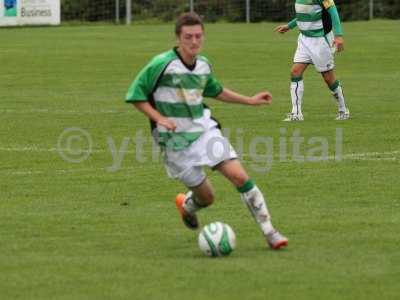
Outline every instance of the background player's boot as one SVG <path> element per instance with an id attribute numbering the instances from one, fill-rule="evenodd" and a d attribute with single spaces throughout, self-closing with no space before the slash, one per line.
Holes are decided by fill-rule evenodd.
<path id="1" fill-rule="evenodd" d="M 288 113 L 286 117 L 283 121 L 287 122 L 298 121 L 303 121 L 304 119 L 302 114 L 300 114 Z"/>
<path id="2" fill-rule="evenodd" d="M 350 118 L 350 114 L 349 109 L 345 108 L 347 109 L 344 111 L 339 111 L 337 114 L 336 120 L 346 120 Z"/>
<path id="3" fill-rule="evenodd" d="M 184 205 L 186 200 L 190 197 L 191 193 L 188 196 L 188 198 L 185 194 L 181 193 L 176 196 L 175 203 L 178 210 L 184 223 L 188 228 L 193 230 L 198 229 L 199 225 L 197 217 L 195 213 L 189 213 L 185 210 Z"/>
<path id="4" fill-rule="evenodd" d="M 275 230 L 267 235 L 266 236 L 267 242 L 270 247 L 275 250 L 285 247 L 288 245 L 288 239 L 277 231 Z"/>

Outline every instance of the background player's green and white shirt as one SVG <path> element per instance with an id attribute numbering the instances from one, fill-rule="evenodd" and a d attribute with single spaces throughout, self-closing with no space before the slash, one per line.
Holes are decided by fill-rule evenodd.
<path id="1" fill-rule="evenodd" d="M 335 36 L 339 36 L 343 35 L 339 16 L 335 4 L 333 0 L 296 0 L 295 4 L 296 18 L 289 22 L 289 28 L 292 29 L 297 26 L 302 34 L 309 37 L 322 37 L 329 33 L 333 28 Z"/>
<path id="2" fill-rule="evenodd" d="M 210 64 L 206 58 L 202 56 L 198 56 L 194 66 L 187 66 L 180 57 L 176 49 L 172 49 L 153 58 L 142 70 L 135 79 L 131 85 L 126 96 L 126 101 L 131 103 L 141 101 L 147 101 L 164 116 L 172 120 L 176 123 L 177 127 L 174 132 L 169 131 L 164 127 L 160 125 L 152 123 L 153 135 L 155 132 L 159 145 L 174 150 L 181 150 L 190 146 L 204 132 L 213 127 L 217 127 L 218 123 L 211 117 L 211 112 L 203 103 L 203 97 L 216 97 L 222 92 L 223 88 L 213 75 Z"/>

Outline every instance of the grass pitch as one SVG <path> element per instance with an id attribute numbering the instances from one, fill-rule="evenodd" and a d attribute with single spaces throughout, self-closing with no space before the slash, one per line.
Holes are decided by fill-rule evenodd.
<path id="1" fill-rule="evenodd" d="M 231 133 L 231 143 L 238 147 L 243 144 L 243 161 L 252 177 L 265 194 L 276 226 L 290 238 L 289 248 L 279 252 L 268 250 L 259 231 L 235 190 L 220 174 L 209 173 L 216 190 L 216 204 L 199 214 L 202 225 L 217 220 L 230 224 L 237 234 L 238 248 L 229 258 L 217 259 L 205 258 L 197 248 L 197 234 L 186 230 L 179 219 L 173 203 L 174 195 L 182 190 L 180 183 L 168 179 L 161 163 L 153 161 L 149 142 L 138 152 L 135 134 L 148 135 L 148 120 L 122 101 L 128 86 L 139 69 L 154 55 L 174 45 L 173 26 L 98 26 L 2 29 L 0 51 L 0 294 L 2 299 L 357 299 L 396 299 L 400 293 L 399 211 L 400 105 L 398 96 L 400 75 L 398 21 L 344 23 L 346 50 L 336 58 L 338 77 L 343 83 L 352 118 L 349 122 L 335 122 L 335 105 L 320 76 L 310 67 L 305 76 L 304 114 L 306 122 L 287 124 L 280 121 L 289 110 L 289 71 L 298 35 L 292 32 L 282 36 L 271 32 L 277 24 L 219 24 L 206 26 L 207 37 L 205 53 L 213 63 L 215 74 L 225 86 L 249 94 L 267 88 L 274 94 L 273 106 L 259 108 L 238 106 L 207 100 L 214 114 Z M 299 162 L 293 158 L 290 137 L 297 131 L 304 139 L 300 153 L 309 154 L 315 150 L 312 137 L 322 137 L 328 144 L 328 160 Z M 80 128 L 90 135 L 93 150 L 89 153 L 77 151 L 88 146 L 84 136 L 70 140 L 75 161 L 86 153 L 90 155 L 79 163 L 64 160 L 57 149 L 60 136 L 67 128 Z M 248 156 L 249 145 L 257 137 L 273 138 L 272 158 L 267 171 L 259 172 L 265 161 Z M 128 152 L 116 166 L 109 148 L 113 146 Z M 281 157 L 280 140 L 287 143 L 286 158 Z M 336 161 L 337 149 L 343 149 L 342 161 Z M 341 148 L 337 148 L 337 128 L 341 133 Z M 264 155 L 266 148 L 260 143 L 257 152 Z"/>

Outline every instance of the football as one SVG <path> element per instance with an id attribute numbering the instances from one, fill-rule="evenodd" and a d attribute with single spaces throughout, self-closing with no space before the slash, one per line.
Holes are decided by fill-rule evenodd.
<path id="1" fill-rule="evenodd" d="M 215 222 L 204 226 L 199 234 L 198 241 L 199 247 L 202 251 L 202 252 L 208 256 L 216 257 L 219 256 L 227 256 L 235 249 L 236 245 L 236 237 L 234 232 L 231 227 L 227 224 L 220 222 Z"/>

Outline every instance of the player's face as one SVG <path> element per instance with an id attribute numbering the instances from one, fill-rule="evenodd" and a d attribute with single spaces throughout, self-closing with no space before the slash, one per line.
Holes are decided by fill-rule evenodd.
<path id="1" fill-rule="evenodd" d="M 194 25 L 192 26 L 183 26 L 180 34 L 178 37 L 178 42 L 180 50 L 184 52 L 185 55 L 192 57 L 198 55 L 201 50 L 203 44 L 204 38 L 204 33 L 201 25 Z"/>

